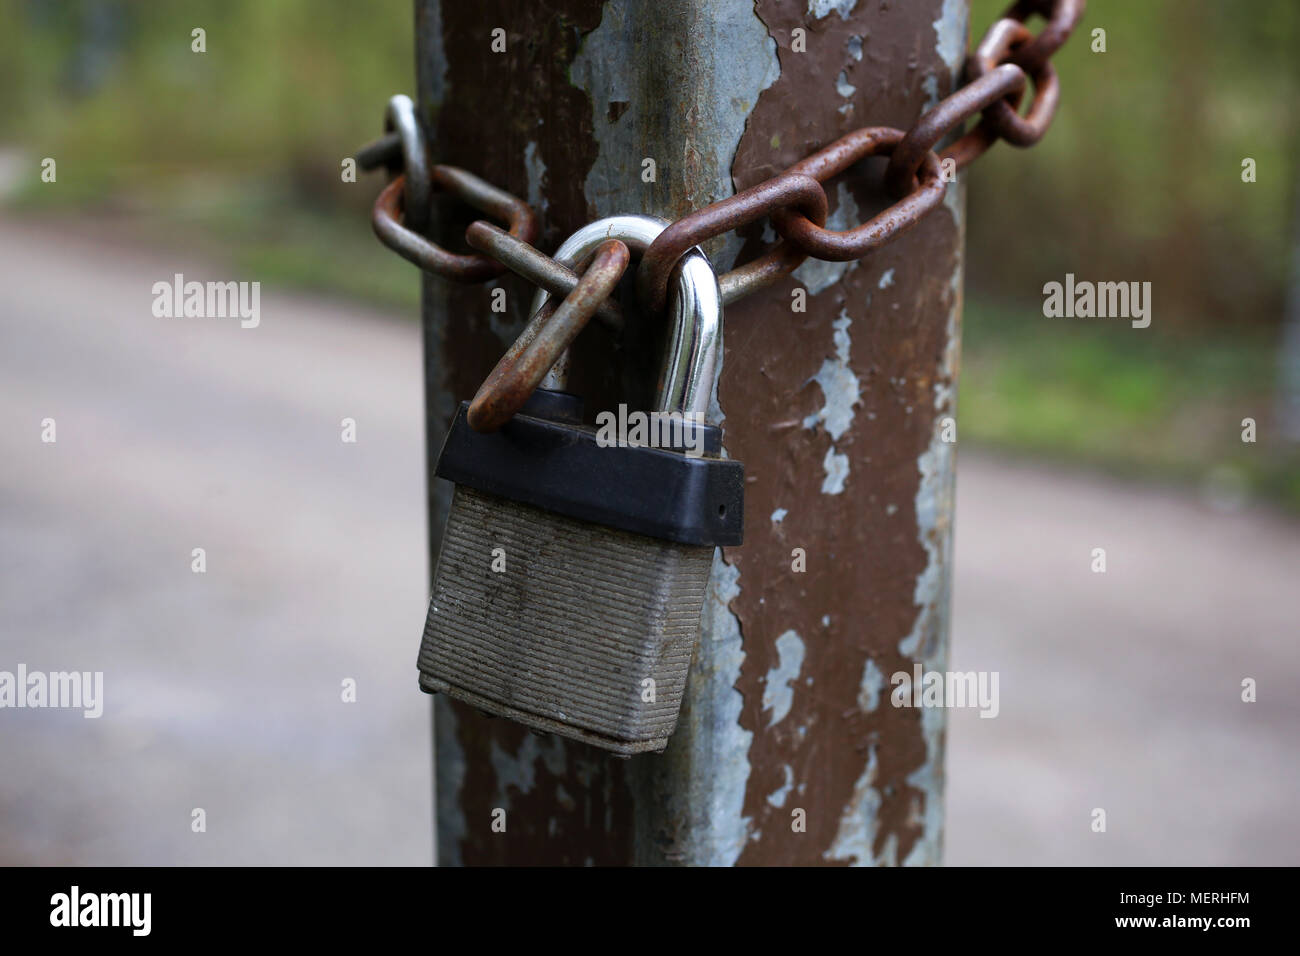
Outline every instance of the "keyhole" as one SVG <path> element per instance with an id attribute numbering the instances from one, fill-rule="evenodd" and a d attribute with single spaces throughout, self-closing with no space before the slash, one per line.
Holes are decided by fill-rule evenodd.
<path id="1" fill-rule="evenodd" d="M 724 517 L 726 513 L 726 504 L 720 504 L 718 508 L 718 513 L 720 517 Z"/>

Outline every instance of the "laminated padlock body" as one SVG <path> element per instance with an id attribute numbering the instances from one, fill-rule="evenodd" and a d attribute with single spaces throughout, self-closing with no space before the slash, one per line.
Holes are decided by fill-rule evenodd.
<path id="1" fill-rule="evenodd" d="M 645 447 L 600 448 L 593 428 L 535 414 L 538 398 L 552 403 L 573 397 L 542 392 L 499 432 L 484 435 L 469 429 L 462 406 L 441 454 L 437 474 L 457 483 L 441 548 L 419 664 L 423 689 L 444 692 L 500 716 L 626 754 L 663 749 L 675 726 L 699 627 L 715 544 L 739 544 L 743 517 L 743 467 L 737 462 Z"/>
<path id="2" fill-rule="evenodd" d="M 464 700 L 486 712 L 626 755 L 663 750 L 676 723 L 699 630 L 715 547 L 742 542 L 744 465 L 721 457 L 721 430 L 702 421 L 716 376 L 721 313 L 715 277 L 703 254 L 693 250 L 676 275 L 679 288 L 668 313 L 674 324 L 660 389 L 659 412 L 686 412 L 660 434 L 674 438 L 678 447 L 620 444 L 610 447 L 597 430 L 583 424 L 580 398 L 542 388 L 499 432 L 478 433 L 467 425 L 468 404 L 461 404 L 442 449 L 435 474 L 455 483 L 419 659 L 420 687 Z M 563 245 L 556 259 L 578 261 L 598 235 L 595 224 Z M 637 224 L 629 244 L 642 250 L 662 226 L 646 217 L 617 217 Z"/>

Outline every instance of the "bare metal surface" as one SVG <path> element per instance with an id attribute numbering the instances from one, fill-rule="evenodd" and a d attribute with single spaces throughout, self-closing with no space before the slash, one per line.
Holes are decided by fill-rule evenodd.
<path id="1" fill-rule="evenodd" d="M 668 306 L 668 345 L 664 356 L 655 410 L 665 412 L 681 412 L 700 421 L 708 420 L 717 383 L 723 344 L 723 310 L 717 278 L 707 258 L 697 248 L 680 259 L 670 278 L 674 291 Z"/>
<path id="2" fill-rule="evenodd" d="M 386 108 L 384 125 L 386 132 L 395 132 L 398 136 L 401 160 L 400 171 L 404 178 L 403 206 L 410 229 L 423 234 L 428 228 L 433 187 L 432 176 L 424 133 L 416 115 L 414 102 L 404 94 L 396 94 L 390 98 Z"/>

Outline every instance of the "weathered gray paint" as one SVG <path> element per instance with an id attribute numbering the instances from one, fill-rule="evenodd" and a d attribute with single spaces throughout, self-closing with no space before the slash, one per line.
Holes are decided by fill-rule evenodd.
<path id="1" fill-rule="evenodd" d="M 800 474 L 813 475 L 818 493 L 765 508 L 759 539 L 750 514 L 747 548 L 717 556 L 700 640 L 677 733 L 664 755 L 615 762 L 580 745 L 523 734 L 437 699 L 436 713 L 438 825 L 440 862 L 618 862 L 725 865 L 741 862 L 936 863 L 941 847 L 943 710 L 924 710 L 912 724 L 888 706 L 890 660 L 896 656 L 942 670 L 947 657 L 947 610 L 950 576 L 953 447 L 939 440 L 943 417 L 952 413 L 959 337 L 962 192 L 952 188 L 946 205 L 904 243 L 912 262 L 895 249 L 862 263 L 806 263 L 794 276 L 808 291 L 815 332 L 792 351 L 774 342 L 770 359 L 798 369 L 818 402 L 770 419 L 754 332 L 788 323 L 789 283 L 728 310 L 728 351 L 748 356 L 746 366 L 725 368 L 721 406 L 755 481 L 785 485 Z M 632 0 L 623 3 L 565 0 L 544 11 L 495 2 L 471 11 L 418 0 L 420 103 L 435 136 L 435 159 L 467 166 L 528 199 L 542 214 L 544 252 L 591 217 L 639 211 L 674 218 L 775 172 L 792 158 L 859 125 L 903 125 L 952 86 L 964 50 L 966 0 L 921 0 L 903 13 L 860 0 L 814 0 L 803 10 L 760 0 Z M 903 510 L 920 563 L 907 593 L 913 625 L 866 636 L 872 653 L 854 652 L 854 595 L 832 588 L 823 607 L 804 606 L 768 573 L 751 582 L 744 572 L 779 535 L 861 513 L 877 472 L 907 476 L 898 455 L 912 439 L 863 446 L 880 396 L 874 348 L 885 309 L 931 309 L 942 301 L 947 322 L 937 363 L 909 356 L 899 366 L 930 385 L 915 422 L 929 435 L 911 461 L 914 497 Z M 481 295 L 429 278 L 424 287 L 430 447 L 434 454 L 456 399 L 466 398 L 521 322 L 526 286 L 506 276 L 513 310 L 507 323 L 483 314 Z M 567 81 L 588 100 L 585 117 L 566 114 L 567 130 L 554 127 L 559 87 L 519 90 L 521 83 L 494 73 L 486 36 L 494 25 L 508 28 L 515 69 L 567 56 Z M 842 644 L 844 658 L 861 662 L 846 700 L 873 731 L 863 740 L 809 710 Z M 754 108 L 779 79 L 786 96 L 827 97 L 792 125 L 760 130 Z M 788 844 L 757 816 L 779 821 L 795 806 L 818 817 L 823 845 Z M 832 226 L 850 227 L 869 192 L 842 179 L 830 184 Z M 893 533 L 889 518 L 902 503 L 880 501 L 858 541 Z M 513 814 L 509 835 L 484 837 L 484 812 L 495 805 Z M 758 232 L 712 243 L 708 250 L 724 268 Z M 447 490 L 435 482 L 429 497 L 433 544 L 445 518 Z M 792 734 L 816 742 L 818 761 L 785 759 Z M 788 28 L 797 21 L 808 28 L 810 53 L 791 56 Z M 770 145 L 771 168 L 736 159 L 746 134 L 751 156 Z M 466 44 L 482 44 L 482 66 L 450 64 Z M 618 375 L 588 382 L 588 399 L 605 400 Z M 850 277 L 870 291 L 861 301 L 842 301 L 841 284 Z M 656 160 L 657 183 L 640 180 L 644 157 Z M 466 137 L 467 115 L 483 129 Z M 765 597 L 773 620 L 759 624 Z M 759 439 L 772 433 L 772 457 Z M 746 397 L 727 409 L 728 393 Z M 882 619 L 901 620 L 900 606 Z M 459 112 L 441 115 L 444 100 Z"/>

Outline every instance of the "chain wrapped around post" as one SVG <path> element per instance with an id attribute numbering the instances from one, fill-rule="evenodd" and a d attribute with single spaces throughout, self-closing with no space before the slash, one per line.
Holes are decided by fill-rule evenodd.
<path id="1" fill-rule="evenodd" d="M 601 244 L 572 291 L 556 306 L 557 298 L 553 297 L 544 304 L 483 383 L 468 409 L 468 423 L 477 431 L 492 431 L 502 426 L 520 409 L 619 282 L 630 262 L 630 251 L 623 242 L 611 239 Z"/>
<path id="2" fill-rule="evenodd" d="M 425 138 L 412 101 L 401 93 L 390 99 L 385 116 L 386 136 L 358 151 L 356 158 L 361 169 L 372 169 L 384 164 L 390 172 L 390 182 L 376 200 L 372 216 L 374 231 L 384 244 L 422 269 L 463 283 L 481 282 L 504 273 L 506 267 L 491 256 L 479 254 L 452 254 L 425 238 L 429 222 L 434 190 L 447 191 L 476 209 L 510 223 L 510 235 L 531 244 L 539 230 L 535 214 L 529 205 L 469 172 L 455 167 L 429 164 Z"/>
<path id="3" fill-rule="evenodd" d="M 466 233 L 466 240 L 471 246 L 492 256 L 510 270 L 556 296 L 565 297 L 575 290 L 580 281 L 579 276 L 566 266 L 541 252 L 525 240 L 479 219 L 469 226 Z M 619 330 L 623 325 L 623 313 L 617 302 L 606 298 L 596 306 L 595 315 L 612 329 Z"/>
<path id="4" fill-rule="evenodd" d="M 1019 148 L 1035 144 L 1047 131 L 1059 101 L 1059 81 L 1050 60 L 1081 20 L 1087 0 L 1016 0 L 989 29 L 965 62 L 965 83 L 923 114 L 909 130 L 870 126 L 855 130 L 764 182 L 689 214 L 666 228 L 644 253 L 637 271 L 637 294 L 643 307 L 656 315 L 664 309 L 671 271 L 687 249 L 768 216 L 781 239 L 763 255 L 718 277 L 722 301 L 728 304 L 777 282 L 811 256 L 831 262 L 859 259 L 898 237 L 939 206 L 951 177 L 1001 139 Z M 621 243 L 606 243 L 582 276 L 531 246 L 539 231 L 536 216 L 528 204 L 461 169 L 430 164 L 423 131 L 410 98 L 399 94 L 390 100 L 385 115 L 385 135 L 357 152 L 357 163 L 366 170 L 386 166 L 391 180 L 375 202 L 372 222 L 381 241 L 420 268 L 459 282 L 481 282 L 511 270 L 555 296 L 534 317 L 477 393 L 471 413 L 481 428 L 499 427 L 522 406 L 550 366 L 593 315 L 615 330 L 623 327 L 623 311 L 610 296 L 627 266 L 628 248 Z M 825 229 L 828 201 L 822 184 L 866 157 L 889 156 L 883 184 L 895 202 L 870 220 L 844 232 Z M 479 253 L 464 255 L 448 252 L 426 238 L 433 193 L 441 189 L 510 226 L 508 232 L 481 220 L 470 224 L 465 241 Z M 936 155 L 935 146 L 979 114 L 979 121 Z M 1024 24 L 1034 14 L 1047 21 L 1036 36 Z M 1017 112 L 1031 82 L 1033 93 L 1027 113 Z"/>

